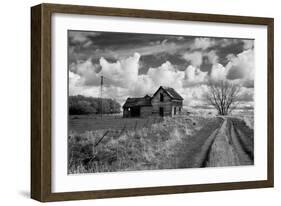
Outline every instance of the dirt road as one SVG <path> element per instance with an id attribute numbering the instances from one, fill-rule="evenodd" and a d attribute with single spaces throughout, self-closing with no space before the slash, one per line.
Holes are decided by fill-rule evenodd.
<path id="1" fill-rule="evenodd" d="M 177 118 L 170 118 L 157 122 L 154 120 L 140 119 L 124 126 L 125 120 L 119 122 L 115 127 L 120 129 L 104 130 L 99 130 L 86 133 L 84 136 L 74 135 L 69 135 L 69 160 L 70 173 L 108 172 L 123 171 L 161 169 L 195 168 L 206 167 L 253 165 L 254 161 L 254 134 L 253 129 L 249 128 L 243 120 L 232 117 L 211 117 L 207 118 L 182 116 Z M 107 124 L 114 124 L 113 119 L 107 118 Z M 104 126 L 96 124 L 95 127 Z M 152 124 L 152 126 L 142 126 Z M 136 127 L 141 124 L 140 128 Z"/>
<path id="2" fill-rule="evenodd" d="M 217 132 L 206 161 L 205 164 L 206 167 L 230 166 L 249 165 L 253 165 L 253 142 L 253 138 L 251 141 L 251 136 L 246 136 L 241 130 L 239 126 L 234 124 L 233 120 L 226 118 L 223 123 L 221 127 Z M 239 120 L 235 120 L 236 122 Z"/>
<path id="3" fill-rule="evenodd" d="M 246 125 L 242 120 L 234 118 L 227 117 L 221 118 L 220 123 L 206 139 L 199 149 L 193 151 L 193 153 L 187 154 L 186 158 L 181 167 L 190 167 L 194 168 L 203 167 L 212 167 L 229 166 L 254 165 L 254 145 L 253 130 L 246 126 Z"/>

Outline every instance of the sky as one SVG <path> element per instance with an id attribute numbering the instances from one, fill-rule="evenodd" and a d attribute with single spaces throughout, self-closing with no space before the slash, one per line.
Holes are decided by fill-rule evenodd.
<path id="1" fill-rule="evenodd" d="M 141 97 L 147 94 L 151 95 L 161 86 L 173 87 L 184 99 L 183 106 L 196 107 L 204 107 L 208 106 L 204 96 L 208 89 L 207 84 L 209 80 L 216 81 L 227 80 L 241 85 L 240 98 L 241 104 L 240 108 L 253 108 L 254 104 L 254 40 L 248 39 L 206 37 L 153 34 L 122 33 L 91 31 L 74 31 L 70 30 L 68 36 L 69 95 L 76 95 L 80 94 L 85 96 L 100 97 L 100 88 L 101 76 L 104 76 L 103 97 L 115 99 L 122 105 L 128 97 Z"/>

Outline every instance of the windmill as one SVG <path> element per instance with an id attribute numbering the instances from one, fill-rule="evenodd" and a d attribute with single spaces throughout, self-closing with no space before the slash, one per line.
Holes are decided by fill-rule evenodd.
<path id="1" fill-rule="evenodd" d="M 103 104 L 102 100 L 103 96 L 103 82 L 104 76 L 103 75 L 99 76 L 101 77 L 100 88 L 100 97 L 101 105 L 100 103 L 101 107 L 100 114 L 101 114 L 101 118 L 102 118 L 103 112 Z"/>
<path id="2" fill-rule="evenodd" d="M 100 79 L 101 77 L 100 82 L 100 104 L 101 102 L 100 106 L 101 104 L 100 113 L 102 119 L 103 113 L 103 91 L 104 79 L 109 79 L 106 77 L 102 75 L 104 74 L 101 74 Z"/>

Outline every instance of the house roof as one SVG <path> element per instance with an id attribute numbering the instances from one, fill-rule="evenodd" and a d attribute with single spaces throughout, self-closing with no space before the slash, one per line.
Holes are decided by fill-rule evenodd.
<path id="1" fill-rule="evenodd" d="M 158 90 L 157 90 L 153 96 L 162 88 L 172 99 L 179 100 L 183 100 L 183 99 L 180 94 L 177 93 L 174 89 L 170 87 L 166 87 L 160 86 Z"/>
<path id="2" fill-rule="evenodd" d="M 158 90 L 156 91 L 152 97 L 148 95 L 143 96 L 145 97 L 135 98 L 127 98 L 126 102 L 124 103 L 123 108 L 127 108 L 137 106 L 152 106 L 151 101 L 151 100 L 160 89 L 163 89 L 167 94 L 169 96 L 173 99 L 176 100 L 183 100 L 183 98 L 172 88 L 168 87 L 164 87 L 160 86 Z"/>
<path id="3" fill-rule="evenodd" d="M 123 104 L 123 108 L 125 108 L 137 106 L 152 106 L 151 103 L 151 97 L 147 95 L 145 97 L 137 98 L 127 98 L 127 99 L 124 105 Z"/>

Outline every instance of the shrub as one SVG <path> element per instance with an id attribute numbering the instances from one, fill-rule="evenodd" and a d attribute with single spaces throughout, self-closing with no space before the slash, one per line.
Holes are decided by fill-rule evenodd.
<path id="1" fill-rule="evenodd" d="M 120 109 L 121 107 L 119 103 L 112 99 L 102 98 L 104 99 L 91 97 L 87 97 L 80 95 L 76 95 L 78 96 L 70 96 L 69 99 L 69 114 L 72 115 L 92 114 L 100 114 L 101 112 L 104 114 L 120 113 Z"/>

